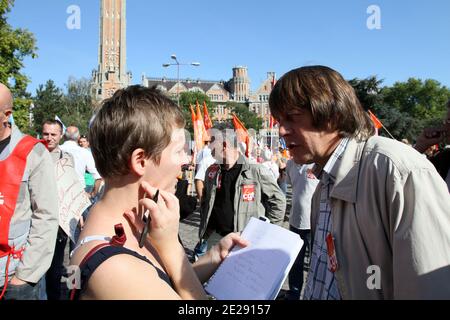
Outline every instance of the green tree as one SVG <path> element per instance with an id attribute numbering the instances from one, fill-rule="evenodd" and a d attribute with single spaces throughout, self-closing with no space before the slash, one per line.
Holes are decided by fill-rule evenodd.
<path id="1" fill-rule="evenodd" d="M 193 127 L 190 106 L 191 104 L 194 108 L 194 113 L 196 110 L 196 101 L 200 104 L 202 114 L 203 116 L 203 103 L 205 100 L 209 114 L 212 118 L 214 108 L 213 104 L 208 96 L 201 92 L 184 92 L 180 94 L 180 107 L 183 113 L 186 123 L 186 130 L 190 131 L 193 135 Z"/>
<path id="2" fill-rule="evenodd" d="M 391 134 L 398 140 L 405 138 L 411 141 L 418 135 L 418 125 L 417 120 L 407 113 L 392 107 L 385 104 L 378 104 L 373 106 L 372 110 Z M 379 132 L 380 136 L 390 137 L 388 133 L 384 129 L 380 129 Z"/>
<path id="3" fill-rule="evenodd" d="M 441 119 L 446 111 L 446 103 L 450 98 L 450 90 L 446 87 L 441 85 L 438 81 L 429 79 L 424 81 L 419 79 L 411 78 L 406 82 L 397 82 L 391 87 L 384 87 L 381 93 L 385 104 L 389 105 L 409 114 L 418 120 L 424 122 L 439 118 Z"/>
<path id="4" fill-rule="evenodd" d="M 23 67 L 23 61 L 26 56 L 36 57 L 36 49 L 34 35 L 29 31 L 22 29 L 13 29 L 7 22 L 7 13 L 9 13 L 14 3 L 14 0 L 0 0 L 0 82 L 4 83 L 13 82 L 12 90 L 19 95 L 24 93 L 29 80 L 21 71 Z"/>
<path id="5" fill-rule="evenodd" d="M 41 133 L 42 125 L 43 122 L 48 119 L 54 119 L 55 115 L 57 115 L 60 117 L 67 112 L 68 114 L 68 110 L 64 100 L 64 95 L 61 89 L 56 86 L 53 80 L 48 80 L 44 87 L 43 85 L 39 85 L 38 89 L 36 91 L 36 95 L 34 99 L 33 120 L 33 128 L 36 133 Z"/>
<path id="6" fill-rule="evenodd" d="M 28 134 L 34 136 L 36 133 L 33 126 L 32 122 L 30 118 L 31 107 L 33 103 L 30 93 L 26 93 L 21 97 L 16 97 L 14 101 L 14 121 L 16 125 L 23 133 Z"/>
<path id="7" fill-rule="evenodd" d="M 64 108 L 59 116 L 66 125 L 73 125 L 77 126 L 82 134 L 86 134 L 88 130 L 88 125 L 93 113 L 93 106 L 89 80 L 84 78 L 80 79 L 77 79 L 70 77 L 66 85 L 67 89 L 67 93 L 64 98 Z"/>
<path id="8" fill-rule="evenodd" d="M 431 125 L 435 125 L 440 122 L 446 110 L 445 103 L 450 97 L 450 90 L 435 80 L 423 80 L 411 78 L 406 82 L 398 82 L 391 86 L 381 87 L 382 81 L 373 76 L 365 79 L 352 79 L 349 82 L 353 87 L 365 110 L 371 109 L 384 125 L 396 139 L 407 138 L 412 141 L 419 135 L 423 128 Z M 380 132 L 380 135 L 389 136 L 383 128 Z"/>
<path id="9" fill-rule="evenodd" d="M 6 85 L 10 86 L 15 99 L 14 108 L 14 116 L 15 122 L 21 130 L 27 133 L 33 133 L 29 126 L 29 109 L 31 104 L 30 95 L 26 93 L 26 89 L 29 79 L 21 71 L 23 67 L 23 61 L 25 57 L 30 56 L 35 59 L 37 49 L 35 45 L 35 39 L 32 33 L 23 29 L 13 29 L 7 22 L 7 15 L 11 10 L 15 0 L 0 0 L 0 82 Z"/>
<path id="10" fill-rule="evenodd" d="M 231 108 L 232 112 L 234 112 L 245 126 L 247 130 L 248 129 L 253 129 L 257 131 L 257 132 L 261 129 L 263 124 L 263 120 L 262 119 L 258 117 L 256 113 L 250 111 L 247 105 L 243 104 L 235 103 L 230 103 L 226 106 L 230 108 Z"/>
<path id="11" fill-rule="evenodd" d="M 366 111 L 373 108 L 374 105 L 380 102 L 381 98 L 380 93 L 382 89 L 381 85 L 383 81 L 376 78 L 376 76 L 372 76 L 365 79 L 361 79 L 355 78 L 349 81 L 350 85 L 354 88 L 355 92 L 363 107 Z"/>

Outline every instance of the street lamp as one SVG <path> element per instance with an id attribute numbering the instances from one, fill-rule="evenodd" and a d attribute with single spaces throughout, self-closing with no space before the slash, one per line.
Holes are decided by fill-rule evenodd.
<path id="1" fill-rule="evenodd" d="M 166 67 L 177 65 L 177 102 L 178 106 L 180 106 L 179 99 L 179 89 L 180 81 L 179 70 L 181 65 L 187 65 L 196 66 L 196 67 L 200 66 L 200 63 L 198 62 L 184 63 L 180 63 L 178 60 L 176 55 L 172 53 L 171 58 L 176 62 L 172 63 L 166 63 L 161 66 Z"/>

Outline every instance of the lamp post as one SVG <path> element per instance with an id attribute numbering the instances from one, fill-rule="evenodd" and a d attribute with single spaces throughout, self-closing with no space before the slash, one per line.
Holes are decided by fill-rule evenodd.
<path id="1" fill-rule="evenodd" d="M 166 63 L 162 65 L 164 67 L 175 66 L 176 64 L 177 68 L 177 102 L 178 106 L 180 106 L 179 99 L 179 91 L 180 79 L 179 70 L 181 65 L 187 65 L 196 66 L 196 67 L 200 66 L 200 63 L 198 62 L 184 63 L 180 63 L 178 60 L 176 55 L 172 53 L 171 58 L 176 62 L 172 63 Z"/>

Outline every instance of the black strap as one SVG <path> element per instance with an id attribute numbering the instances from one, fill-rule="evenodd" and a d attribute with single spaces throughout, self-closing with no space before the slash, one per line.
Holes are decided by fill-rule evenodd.
<path id="1" fill-rule="evenodd" d="M 88 281 L 97 268 L 104 262 L 110 258 L 116 255 L 122 254 L 126 254 L 131 255 L 137 258 L 146 262 L 156 269 L 158 274 L 159 278 L 166 282 L 168 285 L 173 286 L 167 274 L 154 265 L 150 260 L 134 251 L 128 249 L 121 246 L 107 246 L 100 249 L 91 256 L 80 268 L 81 280 L 80 278 L 81 285 L 81 289 L 76 291 L 75 300 L 79 299 L 79 295 L 83 293 L 86 289 Z"/>

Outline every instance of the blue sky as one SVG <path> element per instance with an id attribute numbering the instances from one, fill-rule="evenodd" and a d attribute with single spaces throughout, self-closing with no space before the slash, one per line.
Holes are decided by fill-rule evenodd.
<path id="1" fill-rule="evenodd" d="M 320 64 L 327 65 L 339 71 L 348 79 L 356 77 L 361 78 L 376 75 L 389 85 L 397 81 L 404 81 L 411 77 L 424 79 L 433 78 L 450 88 L 450 0 L 370 0 L 318 0 L 314 1 L 296 0 L 267 1 L 263 0 L 243 0 L 215 1 L 199 0 L 183 1 L 127 0 L 127 67 L 133 74 L 133 83 L 140 83 L 142 72 L 148 76 L 176 78 L 176 67 L 163 68 L 161 64 L 170 62 L 170 55 L 175 53 L 181 62 L 200 61 L 201 67 L 182 66 L 179 73 L 182 78 L 221 80 L 231 79 L 233 67 L 239 65 L 247 66 L 254 90 L 265 77 L 268 71 L 275 71 L 278 77 L 290 70 L 303 65 Z M 32 80 L 27 90 L 34 94 L 36 87 L 51 78 L 62 88 L 69 77 L 89 77 L 97 65 L 99 10 L 99 0 L 15 0 L 15 5 L 9 16 L 9 23 L 16 27 L 27 28 L 36 35 L 38 50 L 38 59 L 26 59 L 25 72 Z M 81 30 L 70 30 L 65 26 L 69 15 L 66 11 L 71 4 L 81 8 Z M 381 30 L 369 30 L 366 23 L 369 16 L 366 9 L 371 5 L 378 5 L 381 11 Z"/>

